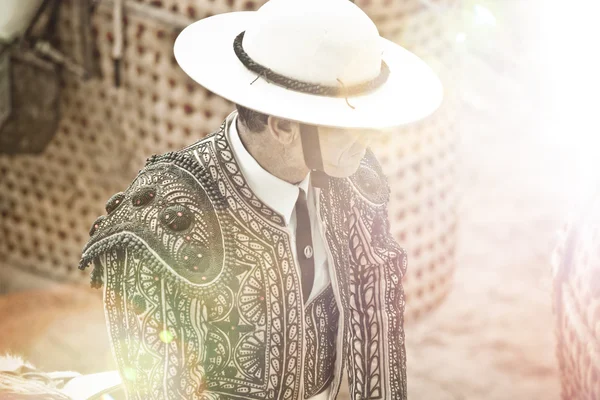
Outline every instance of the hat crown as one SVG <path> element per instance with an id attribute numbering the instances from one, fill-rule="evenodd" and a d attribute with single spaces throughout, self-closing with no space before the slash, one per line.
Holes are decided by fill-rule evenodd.
<path id="1" fill-rule="evenodd" d="M 364 12 L 349 0 L 270 0 L 257 11 L 253 23 L 247 27 L 243 41 L 243 48 L 254 61 L 275 72 L 290 78 L 306 82 L 331 86 L 343 85 L 348 86 L 371 80 L 378 76 L 381 70 L 381 45 L 379 33 L 376 26 Z"/>

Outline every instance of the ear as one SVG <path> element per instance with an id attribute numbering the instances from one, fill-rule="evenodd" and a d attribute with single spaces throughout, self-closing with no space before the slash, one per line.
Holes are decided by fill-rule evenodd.
<path id="1" fill-rule="evenodd" d="M 284 145 L 289 145 L 294 142 L 299 135 L 299 125 L 297 122 L 273 116 L 269 116 L 267 124 L 269 131 L 277 141 Z"/>

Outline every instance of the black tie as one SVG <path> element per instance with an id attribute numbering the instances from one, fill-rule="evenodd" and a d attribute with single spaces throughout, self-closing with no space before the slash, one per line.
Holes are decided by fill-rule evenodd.
<path id="1" fill-rule="evenodd" d="M 302 287 L 304 303 L 307 301 L 312 289 L 314 278 L 314 255 L 311 231 L 310 219 L 307 206 L 306 197 L 304 191 L 300 188 L 298 198 L 296 204 L 296 246 L 301 274 Z"/>

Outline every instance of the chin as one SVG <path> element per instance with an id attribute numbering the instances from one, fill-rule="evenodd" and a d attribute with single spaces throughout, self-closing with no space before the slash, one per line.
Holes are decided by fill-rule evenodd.
<path id="1" fill-rule="evenodd" d="M 341 166 L 339 165 L 335 166 L 327 165 L 324 169 L 326 173 L 330 176 L 337 178 L 345 178 L 349 177 L 355 173 L 358 169 L 360 165 L 360 159 L 354 164 L 347 166 Z"/>

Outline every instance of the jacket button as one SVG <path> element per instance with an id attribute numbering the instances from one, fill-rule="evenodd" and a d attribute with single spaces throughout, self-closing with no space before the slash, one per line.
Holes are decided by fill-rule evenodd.
<path id="1" fill-rule="evenodd" d="M 311 246 L 309 245 L 307 245 L 304 249 L 304 254 L 307 259 L 310 259 L 313 255 L 313 250 Z"/>

